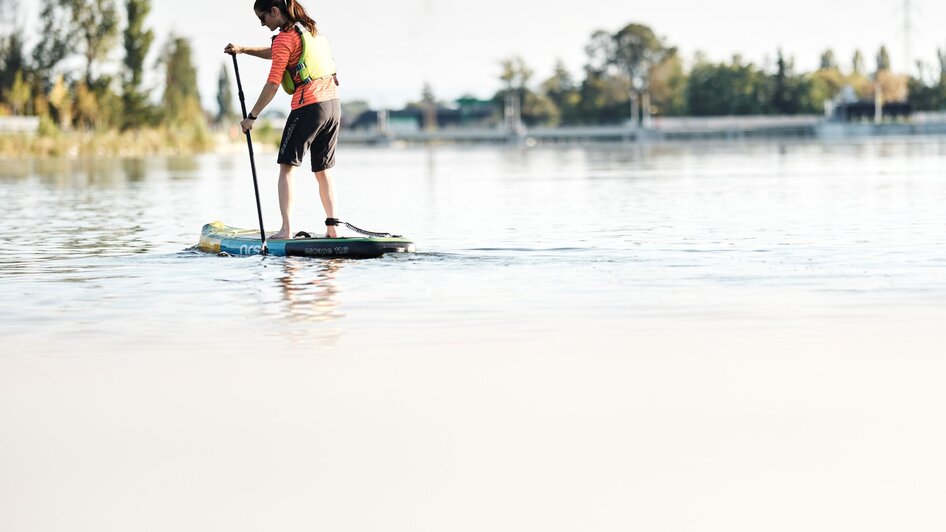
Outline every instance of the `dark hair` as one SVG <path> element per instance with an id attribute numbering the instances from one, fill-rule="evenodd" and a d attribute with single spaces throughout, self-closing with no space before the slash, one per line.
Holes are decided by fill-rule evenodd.
<path id="1" fill-rule="evenodd" d="M 315 35 L 318 33 L 315 21 L 310 17 L 303 6 L 295 0 L 256 0 L 254 6 L 254 10 L 258 12 L 266 12 L 272 9 L 274 6 L 281 11 L 292 24 L 301 23 L 311 34 Z"/>

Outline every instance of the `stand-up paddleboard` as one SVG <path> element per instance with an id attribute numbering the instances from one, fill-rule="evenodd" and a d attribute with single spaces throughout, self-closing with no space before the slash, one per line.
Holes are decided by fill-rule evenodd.
<path id="1" fill-rule="evenodd" d="M 416 251 L 415 244 L 411 241 L 400 236 L 335 238 L 303 236 L 290 239 L 267 239 L 268 254 L 280 256 L 296 256 L 326 258 L 376 258 L 388 253 L 412 253 Z M 203 226 L 198 248 L 203 251 L 214 253 L 227 253 L 233 255 L 251 255 L 260 254 L 262 247 L 259 230 L 232 228 L 218 221 Z"/>

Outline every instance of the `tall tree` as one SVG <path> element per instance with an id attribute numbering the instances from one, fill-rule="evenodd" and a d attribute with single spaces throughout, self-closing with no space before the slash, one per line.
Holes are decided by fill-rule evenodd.
<path id="1" fill-rule="evenodd" d="M 55 67 L 72 53 L 72 42 L 73 38 L 71 5 L 61 0 L 41 0 L 41 7 L 39 15 L 40 25 L 39 33 L 42 37 L 33 50 L 33 65 L 46 86 L 52 86 L 56 78 Z"/>
<path id="2" fill-rule="evenodd" d="M 514 56 L 516 57 L 507 58 L 500 61 L 501 70 L 500 79 L 504 83 L 506 90 L 520 90 L 526 87 L 535 72 L 526 64 L 521 56 Z"/>
<path id="3" fill-rule="evenodd" d="M 852 73 L 856 75 L 861 75 L 866 73 L 865 61 L 862 52 L 856 49 L 852 61 Z"/>
<path id="4" fill-rule="evenodd" d="M 10 90 L 13 86 L 18 74 L 22 76 L 22 74 L 26 68 L 26 60 L 24 50 L 24 44 L 20 34 L 15 32 L 8 35 L 0 35 L 0 92 Z"/>
<path id="5" fill-rule="evenodd" d="M 225 62 L 222 65 L 218 79 L 218 86 L 216 99 L 218 106 L 218 111 L 216 117 L 218 124 L 224 122 L 234 116 L 233 95 L 232 84 L 230 80 L 229 71 Z"/>
<path id="6" fill-rule="evenodd" d="M 521 56 L 516 56 L 500 60 L 501 72 L 499 78 L 503 83 L 502 98 L 504 102 L 504 115 L 507 127 L 516 129 L 521 125 L 523 104 L 526 98 L 527 86 L 534 73 L 532 69 L 528 67 Z"/>
<path id="7" fill-rule="evenodd" d="M 124 61 L 126 81 L 134 89 L 139 88 L 142 82 L 143 68 L 145 60 L 154 38 L 154 31 L 144 28 L 144 22 L 151 9 L 150 0 L 126 0 L 127 25 L 123 33 L 123 38 L 125 53 Z"/>
<path id="8" fill-rule="evenodd" d="M 64 130 L 68 130 L 71 126 L 73 118 L 73 101 L 61 74 L 55 80 L 49 93 L 49 104 L 55 109 L 58 120 L 59 127 Z"/>
<path id="9" fill-rule="evenodd" d="M 635 107 L 638 96 L 641 96 L 645 123 L 649 121 L 650 82 L 653 69 L 667 57 L 669 51 L 662 41 L 654 33 L 650 27 L 640 24 L 630 23 L 613 35 L 614 45 L 614 55 L 611 61 L 628 80 L 631 86 L 632 120 L 635 124 L 639 120 Z"/>
<path id="10" fill-rule="evenodd" d="M 630 83 L 622 77 L 609 75 L 587 65 L 585 71 L 585 77 L 579 88 L 580 97 L 578 102 L 579 116 L 578 123 L 593 124 L 617 124 L 627 120 L 628 97 L 630 92 Z"/>
<path id="11" fill-rule="evenodd" d="M 878 52 L 876 60 L 876 72 L 891 71 L 891 62 L 889 54 L 885 46 L 881 46 L 880 50 Z"/>
<path id="12" fill-rule="evenodd" d="M 686 114 L 686 94 L 687 76 L 684 69 L 683 62 L 676 49 L 672 48 L 665 59 L 653 69 L 651 77 L 650 88 L 653 98 L 653 104 L 657 114 L 665 116 L 681 116 Z"/>
<path id="13" fill-rule="evenodd" d="M 149 121 L 148 91 L 142 89 L 143 74 L 144 64 L 154 38 L 154 32 L 143 25 L 150 10 L 150 0 L 126 0 L 126 7 L 127 25 L 123 33 L 123 39 L 125 55 L 123 62 L 124 69 L 123 80 L 122 102 L 124 109 L 122 128 L 127 129 L 139 127 Z"/>
<path id="14" fill-rule="evenodd" d="M 72 33 L 81 45 L 80 51 L 86 61 L 86 69 L 85 78 L 86 84 L 91 86 L 93 82 L 92 72 L 94 63 L 104 58 L 108 53 L 118 34 L 119 20 L 118 12 L 114 0 L 64 0 L 71 6 L 72 24 Z"/>
<path id="15" fill-rule="evenodd" d="M 810 76 L 810 91 L 808 96 L 812 107 L 815 109 L 823 109 L 825 102 L 834 98 L 840 93 L 844 86 L 849 85 L 841 71 L 832 51 L 828 50 L 822 54 L 820 68 Z"/>
<path id="16" fill-rule="evenodd" d="M 838 65 L 833 51 L 829 49 L 822 53 L 820 60 L 820 69 L 823 70 L 837 69 Z"/>
<path id="17" fill-rule="evenodd" d="M 542 83 L 541 91 L 559 110 L 560 121 L 566 124 L 574 123 L 578 117 L 577 113 L 580 100 L 580 94 L 572 77 L 563 63 L 560 59 L 556 65 L 552 76 Z"/>
<path id="18" fill-rule="evenodd" d="M 946 85 L 946 48 L 942 49 L 937 48 L 937 58 L 939 66 L 939 79 L 941 84 Z"/>
<path id="19" fill-rule="evenodd" d="M 785 58 L 780 47 L 777 53 L 777 70 L 773 80 L 773 87 L 772 104 L 776 113 L 783 114 L 788 114 L 792 111 L 791 92 L 788 86 L 791 67 Z"/>
<path id="20" fill-rule="evenodd" d="M 17 71 L 12 86 L 8 89 L 4 89 L 4 98 L 10 105 L 14 115 L 19 115 L 26 111 L 26 107 L 31 98 L 31 93 L 29 85 L 23 80 L 23 71 Z"/>
<path id="21" fill-rule="evenodd" d="M 588 59 L 586 70 L 598 75 L 603 75 L 612 67 L 615 54 L 615 43 L 611 34 L 603 30 L 597 30 L 592 35 L 588 44 L 586 45 L 585 50 Z"/>
<path id="22" fill-rule="evenodd" d="M 75 107 L 76 121 L 81 128 L 90 129 L 97 127 L 102 121 L 102 115 L 96 94 L 83 82 L 78 82 L 75 88 Z"/>
<path id="23" fill-rule="evenodd" d="M 166 79 L 163 99 L 166 120 L 173 125 L 189 124 L 196 120 L 202 121 L 202 114 L 196 80 L 197 76 L 192 57 L 192 49 L 188 39 L 172 36 L 164 60 Z"/>
<path id="24" fill-rule="evenodd" d="M 822 112 L 824 101 L 822 97 L 813 95 L 813 83 L 811 75 L 796 74 L 793 59 L 785 57 L 780 48 L 777 55 L 777 71 L 772 82 L 772 112 L 791 115 L 802 113 Z"/>

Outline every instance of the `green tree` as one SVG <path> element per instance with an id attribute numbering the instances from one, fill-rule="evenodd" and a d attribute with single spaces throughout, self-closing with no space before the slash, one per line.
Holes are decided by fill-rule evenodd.
<path id="1" fill-rule="evenodd" d="M 611 76 L 590 66 L 585 69 L 585 77 L 580 86 L 579 115 L 579 123 L 588 124 L 617 124 L 626 121 L 630 90 L 630 84 L 626 78 Z"/>
<path id="2" fill-rule="evenodd" d="M 616 54 L 616 44 L 613 35 L 603 30 L 597 30 L 591 36 L 585 48 L 587 59 L 584 69 L 585 76 L 580 85 L 577 118 L 576 123 L 589 124 L 612 124 L 619 123 L 626 119 L 630 100 L 631 88 L 629 80 L 625 77 L 615 76 L 614 58 Z"/>
<path id="3" fill-rule="evenodd" d="M 557 126 L 561 121 L 561 112 L 551 99 L 544 95 L 529 91 L 525 95 L 522 113 L 523 122 L 529 126 Z"/>
<path id="4" fill-rule="evenodd" d="M 876 72 L 882 72 L 891 70 L 891 62 L 889 54 L 885 46 L 881 46 L 880 50 L 878 52 L 876 60 Z"/>
<path id="5" fill-rule="evenodd" d="M 833 54 L 829 51 L 822 55 L 821 68 L 813 73 L 810 78 L 810 86 L 809 97 L 813 110 L 823 109 L 825 101 L 832 99 L 843 89 L 847 82 L 838 65 L 833 59 Z"/>
<path id="6" fill-rule="evenodd" d="M 596 30 L 591 36 L 588 44 L 586 45 L 585 50 L 588 60 L 586 64 L 586 71 L 589 71 L 592 76 L 600 77 L 607 73 L 612 66 L 615 55 L 615 42 L 611 34 L 603 30 Z"/>
<path id="7" fill-rule="evenodd" d="M 504 115 L 507 122 L 507 127 L 518 127 L 523 117 L 523 109 L 528 90 L 528 84 L 534 74 L 533 70 L 528 67 L 521 56 L 514 56 L 500 61 L 501 72 L 499 78 L 503 84 L 503 88 L 495 98 L 497 102 L 502 102 L 505 109 Z"/>
<path id="8" fill-rule="evenodd" d="M 683 62 L 676 49 L 670 49 L 666 58 L 652 70 L 650 88 L 652 96 L 653 110 L 654 114 L 666 116 L 681 116 L 687 114 L 686 88 L 688 80 L 687 75 L 684 69 Z"/>
<path id="9" fill-rule="evenodd" d="M 647 111 L 643 114 L 644 121 L 649 121 L 651 90 L 651 80 L 655 69 L 673 52 L 648 26 L 631 22 L 612 35 L 601 29 L 593 33 L 589 42 L 585 49 L 588 59 L 586 70 L 588 84 L 587 89 L 599 88 L 605 79 L 614 75 L 620 76 L 625 80 L 628 94 L 623 100 L 630 105 L 631 122 L 636 123 L 641 119 L 638 104 Z"/>
<path id="10" fill-rule="evenodd" d="M 60 129 L 67 130 L 71 127 L 73 116 L 73 101 L 62 75 L 60 75 L 56 78 L 48 97 L 49 103 L 56 112 Z"/>
<path id="11" fill-rule="evenodd" d="M 550 125 L 557 125 L 561 123 L 572 124 L 578 122 L 579 114 L 580 93 L 571 75 L 560 59 L 556 64 L 553 75 L 542 83 L 540 88 L 541 92 L 558 110 L 558 120 Z"/>
<path id="12" fill-rule="evenodd" d="M 31 91 L 29 85 L 23 80 L 23 71 L 17 71 L 15 75 L 14 82 L 11 88 L 4 91 L 4 98 L 10 105 L 15 116 L 25 112 L 27 104 L 31 101 Z"/>
<path id="13" fill-rule="evenodd" d="M 927 84 L 922 78 L 911 78 L 908 83 L 909 96 L 908 100 L 914 110 L 919 111 L 939 111 L 946 110 L 946 98 L 944 98 L 944 87 L 941 83 Z"/>
<path id="14" fill-rule="evenodd" d="M 928 83 L 924 77 L 911 78 L 908 83 L 909 101 L 914 109 L 929 111 L 946 111 L 946 49 L 937 49 L 937 69 Z"/>
<path id="15" fill-rule="evenodd" d="M 811 82 L 807 76 L 794 74 L 794 61 L 786 58 L 780 48 L 777 54 L 777 69 L 772 82 L 772 111 L 779 114 L 792 114 L 816 112 L 823 104 L 823 100 L 817 103 L 813 100 Z"/>
<path id="16" fill-rule="evenodd" d="M 113 88 L 121 84 L 111 76 L 103 76 L 96 79 L 89 88 L 95 97 L 99 113 L 94 122 L 96 128 L 124 128 L 128 118 L 125 110 L 123 94 Z"/>
<path id="17" fill-rule="evenodd" d="M 940 84 L 946 85 L 946 48 L 942 49 L 937 49 L 937 58 L 939 66 L 939 76 Z"/>
<path id="18" fill-rule="evenodd" d="M 87 129 L 91 129 L 96 127 L 100 117 L 98 101 L 94 92 L 83 82 L 76 84 L 75 93 L 75 110 L 77 122 L 80 128 Z"/>
<path id="19" fill-rule="evenodd" d="M 148 102 L 148 92 L 142 89 L 144 63 L 154 39 L 154 32 L 149 29 L 145 29 L 144 22 L 150 10 L 150 0 L 126 0 L 127 25 L 123 32 L 123 41 L 125 54 L 123 64 L 122 105 L 124 109 L 122 125 L 123 129 L 137 128 L 151 121 L 151 111 Z"/>
<path id="20" fill-rule="evenodd" d="M 829 49 L 822 53 L 820 60 L 820 70 L 830 70 L 839 69 L 838 64 L 833 51 Z"/>
<path id="21" fill-rule="evenodd" d="M 165 109 L 165 122 L 173 126 L 178 125 L 193 125 L 204 121 L 196 82 L 197 78 L 196 70 L 193 64 L 191 44 L 186 38 L 172 36 L 164 59 L 165 73 L 165 89 L 163 97 L 163 102 Z"/>
<path id="22" fill-rule="evenodd" d="M 852 73 L 855 75 L 862 75 L 866 73 L 866 69 L 865 62 L 862 52 L 860 50 L 856 50 L 853 57 L 852 62 Z"/>
<path id="23" fill-rule="evenodd" d="M 216 120 L 218 124 L 226 122 L 235 116 L 233 101 L 233 91 L 228 69 L 225 61 L 222 65 L 218 79 L 218 86 L 216 99 L 218 106 L 218 111 L 216 116 Z"/>
<path id="24" fill-rule="evenodd" d="M 114 0 L 65 0 L 71 8 L 72 22 L 72 36 L 80 45 L 79 51 L 86 61 L 85 81 L 87 85 L 91 85 L 93 81 L 92 71 L 95 62 L 105 58 L 118 35 L 119 19 L 118 12 Z"/>
<path id="25" fill-rule="evenodd" d="M 692 68 L 687 87 L 687 101 L 690 114 L 694 116 L 745 115 L 767 114 L 771 107 L 767 76 L 760 70 L 751 64 L 745 64 L 737 57 L 729 64 L 714 64 L 704 60 Z"/>
<path id="26" fill-rule="evenodd" d="M 40 25 L 39 33 L 42 37 L 34 48 L 32 53 L 33 65 L 46 87 L 52 86 L 57 76 L 55 71 L 57 66 L 72 53 L 74 35 L 72 23 L 72 13 L 70 4 L 61 0 L 41 0 L 41 7 L 39 15 Z"/>
<path id="27" fill-rule="evenodd" d="M 521 56 L 514 56 L 516 57 L 507 58 L 500 61 L 501 70 L 500 79 L 503 83 L 506 90 L 521 90 L 525 88 L 535 72 L 529 67 L 528 67 Z"/>
<path id="28" fill-rule="evenodd" d="M 25 57 L 23 40 L 20 34 L 15 32 L 9 35 L 0 36 L 0 93 L 12 89 L 18 75 L 21 77 L 27 66 Z"/>
<path id="29" fill-rule="evenodd" d="M 667 57 L 669 50 L 648 26 L 631 22 L 613 35 L 614 45 L 612 62 L 617 68 L 628 80 L 632 91 L 629 96 L 632 106 L 632 121 L 637 124 L 639 117 L 636 108 L 637 100 L 641 98 L 645 122 L 649 121 L 650 84 L 652 71 L 658 65 Z"/>

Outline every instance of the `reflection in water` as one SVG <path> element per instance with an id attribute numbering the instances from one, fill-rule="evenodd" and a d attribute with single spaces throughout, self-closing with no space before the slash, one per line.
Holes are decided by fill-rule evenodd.
<path id="1" fill-rule="evenodd" d="M 191 178 L 195 178 L 199 172 L 200 168 L 199 160 L 195 157 L 191 156 L 176 156 L 167 158 L 167 170 L 172 179 Z"/>
<path id="2" fill-rule="evenodd" d="M 297 347 L 303 352 L 310 348 L 336 347 L 343 334 L 342 330 L 337 327 L 329 325 L 343 317 L 339 310 L 339 303 L 337 297 L 340 291 L 335 279 L 343 265 L 343 261 L 328 261 L 291 257 L 281 258 L 282 272 L 275 278 L 278 297 L 276 301 L 262 304 L 262 308 L 270 310 L 269 314 L 285 324 L 284 318 L 288 318 L 288 325 L 270 333 L 279 336 L 281 340 Z"/>
<path id="3" fill-rule="evenodd" d="M 201 176 L 201 159 L 193 156 L 174 156 L 168 157 L 124 158 L 100 158 L 96 157 L 74 158 L 0 159 L 0 183 L 31 178 L 37 178 L 40 185 L 52 185 L 58 187 L 85 187 L 92 185 L 103 188 L 107 188 L 167 177 L 173 180 L 190 180 Z"/>
<path id="4" fill-rule="evenodd" d="M 27 178 L 30 174 L 30 165 L 21 160 L 11 159 L 0 159 L 0 183 L 8 181 L 19 181 Z"/>
<path id="5" fill-rule="evenodd" d="M 338 310 L 339 305 L 336 298 L 339 292 L 335 279 L 344 262 L 334 260 L 324 261 L 287 257 L 283 263 L 284 273 L 276 279 L 285 303 L 285 308 L 291 318 L 301 321 L 316 322 L 329 321 L 344 317 Z"/>
<path id="6" fill-rule="evenodd" d="M 122 166 L 126 179 L 130 182 L 138 182 L 143 181 L 146 176 L 148 171 L 147 160 L 143 158 L 130 158 L 122 161 Z"/>

